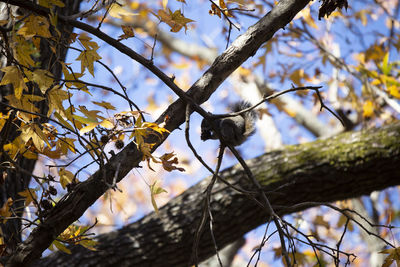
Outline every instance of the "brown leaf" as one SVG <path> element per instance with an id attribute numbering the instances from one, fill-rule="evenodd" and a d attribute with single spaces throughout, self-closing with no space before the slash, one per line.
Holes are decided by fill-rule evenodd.
<path id="1" fill-rule="evenodd" d="M 336 8 L 340 9 L 344 7 L 345 7 L 346 11 L 348 7 L 348 3 L 347 0 L 322 0 L 323 3 L 322 4 L 319 10 L 318 20 L 319 18 L 319 20 L 326 15 L 328 17 Z"/>

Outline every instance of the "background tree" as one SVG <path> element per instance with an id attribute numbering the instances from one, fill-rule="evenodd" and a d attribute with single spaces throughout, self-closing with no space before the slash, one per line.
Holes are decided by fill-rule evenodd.
<path id="1" fill-rule="evenodd" d="M 193 187 L 158 211 L 155 197 L 166 190 L 174 193 L 174 184 L 159 186 L 160 180 L 140 176 L 130 184 L 144 180 L 150 190 L 151 202 L 156 212 L 117 232 L 98 236 L 98 251 L 88 252 L 96 243 L 87 236 L 88 228 L 71 225 L 104 193 L 116 209 L 124 211 L 144 189 L 132 191 L 120 181 L 142 161 L 147 161 L 148 169 L 142 176 L 151 176 L 150 171 L 178 171 L 197 172 L 191 165 L 182 163 L 200 160 L 198 156 L 186 159 L 184 150 L 173 135 L 169 138 L 181 164 L 168 144 L 158 149 L 164 156 L 152 153 L 166 140 L 168 135 L 186 120 L 185 138 L 195 139 L 196 130 L 189 126 L 189 118 L 194 117 L 194 126 L 198 117 L 190 115 L 193 111 L 209 119 L 214 118 L 197 105 L 206 101 L 230 74 L 231 85 L 222 85 L 222 96 L 230 86 L 253 104 L 264 103 L 257 109 L 261 117 L 258 140 L 267 140 L 263 146 L 242 145 L 242 155 L 253 155 L 299 140 L 279 133 L 284 124 L 275 126 L 272 114 L 279 118 L 277 111 L 284 111 L 316 137 L 332 135 L 344 130 L 388 124 L 395 120 L 399 110 L 398 62 L 392 59 L 398 55 L 399 37 L 395 30 L 400 5 L 394 1 L 383 4 L 371 3 L 358 11 L 356 3 L 346 14 L 333 13 L 327 26 L 314 20 L 316 6 L 306 7 L 309 1 L 281 1 L 275 6 L 266 2 L 207 3 L 208 7 L 200 9 L 224 20 L 226 40 L 215 45 L 228 48 L 216 58 L 217 50 L 191 43 L 163 31 L 163 27 L 172 32 L 194 33 L 190 4 L 162 1 L 161 5 L 135 2 L 95 2 L 78 12 L 79 3 L 52 1 L 27 2 L 14 0 L 4 4 L 2 34 L 3 75 L 1 131 L 3 184 L 2 205 L 3 256 L 12 265 L 28 264 L 37 259 L 49 245 L 68 253 L 65 243 L 80 244 L 87 248 L 73 247 L 73 256 L 56 253 L 39 264 L 75 264 L 79 261 L 98 265 L 127 264 L 183 266 L 201 261 L 265 221 L 273 221 L 279 235 L 259 237 L 258 254 L 267 240 L 277 254 L 290 264 L 311 262 L 323 265 L 325 261 L 338 265 L 340 260 L 353 261 L 355 255 L 342 249 L 346 232 L 377 237 L 372 242 L 365 236 L 366 247 L 375 253 L 386 246 L 387 264 L 397 259 L 395 244 L 384 239 L 396 232 L 390 227 L 381 229 L 373 226 L 384 224 L 389 226 L 396 218 L 392 204 L 398 193 L 395 189 L 368 200 L 339 203 L 338 207 L 325 203 L 355 197 L 398 184 L 398 124 L 361 134 L 349 134 L 308 145 L 289 147 L 260 157 L 246 164 L 234 148 L 229 148 L 235 156 L 218 157 L 213 177 Z M 165 90 L 145 96 L 154 74 L 179 97 L 153 123 L 145 122 L 142 110 L 157 114 L 168 94 Z M 140 72 L 125 79 L 126 65 L 122 63 L 116 68 L 109 67 L 103 60 L 118 60 L 107 49 L 118 50 L 152 72 Z M 377 25 L 387 24 L 389 31 L 378 32 L 386 37 L 378 41 L 357 26 L 357 19 L 365 26 L 380 13 Z M 99 96 L 98 89 L 125 100 L 128 104 L 114 107 L 112 102 L 84 102 L 90 94 Z M 340 35 L 345 40 L 355 32 L 360 44 L 346 49 L 329 34 L 342 29 L 343 21 L 350 30 Z M 321 215 L 305 214 L 283 219 L 282 215 L 321 205 L 329 208 L 330 220 Z M 329 14 L 338 7 L 347 7 L 346 1 L 324 1 L 319 9 L 319 19 Z M 236 167 L 217 174 L 221 164 L 226 164 L 240 160 L 245 172 L 241 174 Z M 252 24 L 248 17 L 259 21 L 239 37 L 235 29 L 240 24 Z M 67 47 L 82 67 L 71 65 L 64 59 Z M 329 90 L 320 92 L 317 87 L 299 87 L 305 83 L 329 84 Z M 205 72 L 192 86 L 189 79 L 197 67 Z M 277 96 L 272 88 L 285 87 L 297 93 Z M 194 154 L 204 154 L 197 141 L 187 142 Z M 114 80 L 109 85 L 103 76 L 95 66 L 103 67 Z M 38 154 L 38 166 L 48 166 L 38 174 L 31 175 Z M 99 211 L 100 224 L 94 230 L 102 229 L 106 212 Z M 316 114 L 313 108 L 322 106 L 330 112 Z M 92 210 L 109 206 L 104 200 Z M 372 266 L 379 262 L 379 257 L 370 257 Z M 125 87 L 134 80 L 136 91 Z M 311 228 L 304 230 L 303 221 L 311 222 Z M 29 235 L 21 244 L 21 230 Z M 107 216 L 116 224 L 118 215 Z M 88 225 L 96 222 L 88 213 Z M 235 101 L 231 96 L 218 103 Z M 122 34 L 114 32 L 116 26 L 122 28 Z M 101 112 L 91 104 L 104 108 L 107 112 Z M 241 66 L 252 55 L 254 60 Z M 36 181 L 28 188 L 30 177 Z M 125 191 L 125 201 L 121 196 L 119 190 Z M 276 232 L 267 225 L 268 234 Z M 28 212 L 22 219 L 22 207 Z M 354 223 L 361 231 L 352 231 Z M 343 129 L 333 114 L 343 122 Z M 210 40 L 206 37 L 202 41 L 209 44 Z M 300 139 L 311 136 L 306 132 Z M 268 77 L 268 84 L 260 77 Z M 148 80 L 145 85 L 136 82 Z M 71 33 L 72 26 L 79 30 Z"/>

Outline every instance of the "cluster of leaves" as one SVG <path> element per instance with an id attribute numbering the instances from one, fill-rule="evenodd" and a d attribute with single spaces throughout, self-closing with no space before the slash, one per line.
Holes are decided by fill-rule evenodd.
<path id="1" fill-rule="evenodd" d="M 62 68 L 64 79 L 57 80 L 48 69 L 42 69 L 37 60 L 40 55 L 40 46 L 44 39 L 50 44 L 50 49 L 55 53 L 61 44 L 61 34 L 57 29 L 57 16 L 53 14 L 48 18 L 34 14 L 27 16 L 16 16 L 11 19 L 20 22 L 14 24 L 10 32 L 9 53 L 12 57 L 11 64 L 0 69 L 3 74 L 0 82 L 1 86 L 12 86 L 14 93 L 6 96 L 9 113 L 0 113 L 0 132 L 6 132 L 5 128 L 16 125 L 20 133 L 11 143 L 4 143 L 0 153 L 9 159 L 9 168 L 18 168 L 14 164 L 19 156 L 37 160 L 39 155 L 50 160 L 57 160 L 69 158 L 75 153 L 75 159 L 63 166 L 52 166 L 52 173 L 56 172 L 58 176 L 36 177 L 36 181 L 40 187 L 41 193 L 39 198 L 36 193 L 39 189 L 27 189 L 19 194 L 26 207 L 32 206 L 36 209 L 37 219 L 31 222 L 34 224 L 46 216 L 46 212 L 52 208 L 58 200 L 54 198 L 57 194 L 57 184 L 71 192 L 78 182 L 79 171 L 74 173 L 66 168 L 74 161 L 88 153 L 95 162 L 104 162 L 108 158 L 103 148 L 112 141 L 118 149 L 122 149 L 126 140 L 135 142 L 138 148 L 143 154 L 143 160 L 147 161 L 150 168 L 150 160 L 157 164 L 161 164 L 166 171 L 178 170 L 184 172 L 184 168 L 177 167 L 178 160 L 174 153 L 167 153 L 159 158 L 150 154 L 154 144 L 145 141 L 149 135 L 162 135 L 170 132 L 155 123 L 144 122 L 143 111 L 122 111 L 106 118 L 100 110 L 90 110 L 83 106 L 77 106 L 72 103 L 73 91 L 78 91 L 90 95 L 89 89 L 84 81 L 79 80 L 87 71 L 94 77 L 94 64 L 102 58 L 98 53 L 99 45 L 84 33 L 79 34 L 71 33 L 67 44 L 80 47 L 76 60 L 81 62 L 81 72 L 74 72 L 69 63 L 58 61 Z M 94 242 L 87 237 L 85 228 L 72 225 L 54 242 L 52 246 L 68 253 L 68 249 L 59 242 L 79 244 L 93 249 Z M 13 214 L 11 210 L 12 200 L 10 199 L 0 209 L 0 216 L 4 224 Z M 149 186 L 154 210 L 158 210 L 154 196 L 166 191 L 155 183 Z M 93 102 L 93 104 L 104 108 L 107 112 L 117 110 L 110 102 Z M 59 0 L 43 1 L 38 3 L 47 8 L 55 5 L 61 7 L 65 5 Z M 135 36 L 130 28 L 125 28 L 123 39 Z M 47 114 L 41 114 L 40 106 L 44 101 L 48 106 Z M 119 14 L 118 7 L 110 6 L 112 15 Z M 168 23 L 179 23 L 171 21 L 182 18 L 171 17 Z M 0 245 L 4 245 L 4 240 L 0 237 Z M 78 146 L 85 148 L 82 153 Z M 4 26 L 9 21 L 1 21 Z M 49 122 L 43 123 L 44 117 Z"/>

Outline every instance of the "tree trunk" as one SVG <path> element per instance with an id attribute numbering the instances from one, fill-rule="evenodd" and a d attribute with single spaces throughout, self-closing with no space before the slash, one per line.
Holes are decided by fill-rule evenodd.
<path id="1" fill-rule="evenodd" d="M 0 158 L 0 174 L 3 180 L 0 183 L 0 208 L 10 198 L 14 201 L 12 206 L 13 216 L 22 217 L 23 211 L 24 203 L 18 193 L 27 189 L 31 178 L 29 174 L 33 172 L 36 160 L 20 157 L 16 160 L 16 164 L 24 169 L 27 172 L 21 172 L 9 167 L 9 159 L 3 154 Z M 45 38 L 41 38 L 39 62 L 42 69 L 48 70 L 54 75 L 55 79 L 61 79 L 61 66 L 57 61 L 64 61 L 67 53 L 67 40 L 70 34 L 73 30 L 73 26 L 60 23 L 58 23 L 58 30 L 62 33 L 61 42 L 55 54 L 52 51 L 49 44 Z M 5 254 L 11 254 L 15 249 L 17 244 L 21 242 L 21 220 L 18 218 L 8 220 L 6 224 L 1 224 L 1 228 L 3 232 L 3 236 L 7 249 Z M 81 0 L 64 0 L 65 8 L 56 8 L 55 13 L 67 16 L 78 12 Z M 20 133 L 14 124 L 9 124 L 11 125 L 7 132 L 0 133 L 1 152 L 4 144 L 12 142 Z M 20 8 L 14 7 L 10 9 L 5 8 L 6 3 L 0 3 L 0 19 L 9 20 L 9 11 L 15 13 L 26 13 L 26 10 Z M 0 86 L 0 102 L 7 103 L 5 96 L 13 93 L 13 89 L 11 85 Z M 46 101 L 41 101 L 38 107 L 41 114 L 46 115 L 48 108 Z M 3 29 L 0 41 L 3 44 L 8 35 L 6 29 L 13 26 L 9 25 Z M 3 53 L 0 59 L 1 68 L 5 66 L 9 63 Z M 28 84 L 30 93 L 41 94 L 34 85 Z M 0 105 L 0 112 L 6 114 L 9 109 L 5 105 Z M 39 122 L 45 122 L 42 117 Z M 0 81 L 3 75 L 0 74 Z M 2 45 L 2 47 L 7 47 L 7 45 Z"/>
<path id="2" fill-rule="evenodd" d="M 400 122 L 380 129 L 372 129 L 359 132 L 349 132 L 327 139 L 305 144 L 286 147 L 247 161 L 256 179 L 260 182 L 276 213 L 282 216 L 314 206 L 322 202 L 331 202 L 369 194 L 373 191 L 400 184 Z M 151 213 L 140 220 L 119 230 L 98 236 L 99 245 L 96 251 L 90 251 L 80 246 L 73 247 L 73 255 L 57 252 L 37 262 L 36 266 L 186 266 L 192 265 L 191 257 L 194 235 L 202 214 L 204 193 L 210 179 L 206 178 L 177 197 L 160 209 L 159 215 Z M 214 218 L 214 233 L 218 247 L 222 248 L 241 237 L 245 233 L 266 222 L 268 214 L 247 197 L 219 181 L 214 187 L 211 205 Z M 234 166 L 221 172 L 221 176 L 237 186 L 249 191 L 257 191 L 251 184 L 240 166 Z M 208 228 L 203 233 L 198 250 L 199 260 L 203 260 L 215 254 L 214 248 Z"/>

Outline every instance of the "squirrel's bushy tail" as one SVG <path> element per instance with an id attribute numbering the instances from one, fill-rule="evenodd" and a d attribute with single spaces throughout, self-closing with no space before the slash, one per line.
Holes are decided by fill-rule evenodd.
<path id="1" fill-rule="evenodd" d="M 253 110 L 246 112 L 240 115 L 244 118 L 245 124 L 245 129 L 243 135 L 247 137 L 246 138 L 254 134 L 256 129 L 255 127 L 255 123 L 257 119 L 257 112 Z M 243 100 L 238 102 L 237 102 L 232 105 L 231 110 L 234 112 L 238 112 L 242 110 L 246 109 L 252 106 L 253 105 L 248 102 Z"/>

